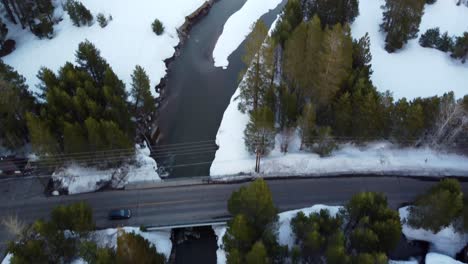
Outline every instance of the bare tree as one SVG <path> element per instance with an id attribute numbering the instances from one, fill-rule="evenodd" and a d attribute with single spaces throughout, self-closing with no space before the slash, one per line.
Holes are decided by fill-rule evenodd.
<path id="1" fill-rule="evenodd" d="M 462 100 L 456 101 L 453 96 L 453 94 L 448 94 L 443 97 L 440 104 L 439 113 L 435 127 L 430 137 L 430 145 L 435 148 L 441 148 L 445 147 L 452 146 L 460 136 L 464 135 L 468 135 L 468 111 L 463 105 Z"/>
<path id="2" fill-rule="evenodd" d="M 15 237 L 19 237 L 23 235 L 26 228 L 26 224 L 22 221 L 19 219 L 17 215 L 11 215 L 2 219 L 1 223 L 11 235 L 14 235 Z"/>

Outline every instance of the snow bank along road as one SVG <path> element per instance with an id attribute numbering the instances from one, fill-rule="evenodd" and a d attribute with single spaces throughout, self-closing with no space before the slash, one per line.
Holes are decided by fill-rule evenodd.
<path id="1" fill-rule="evenodd" d="M 8 191 L 15 183 L 10 182 L 0 184 L 0 219 L 10 215 L 18 215 L 20 219 L 26 222 L 31 222 L 39 218 L 47 218 L 51 209 L 60 204 L 67 204 L 80 201 L 86 201 L 93 207 L 96 223 L 99 228 L 114 227 L 118 225 L 135 226 L 145 225 L 150 226 L 157 225 L 192 224 L 199 222 L 211 221 L 229 216 L 227 210 L 227 201 L 231 193 L 246 183 L 199 185 L 180 187 L 134 190 L 111 191 L 56 197 L 44 197 L 38 188 L 16 188 L 14 193 Z M 396 209 L 403 203 L 411 201 L 419 194 L 437 182 L 412 178 L 380 177 L 352 177 L 273 180 L 268 181 L 274 197 L 274 201 L 281 211 L 303 208 L 315 204 L 324 204 L 335 205 L 344 204 L 353 194 L 363 191 L 374 191 L 386 193 L 391 206 Z M 131 208 L 134 216 L 129 220 L 111 222 L 106 219 L 108 211 L 114 208 Z M 10 238 L 5 228 L 0 226 L 0 255 L 5 249 L 6 243 Z M 463 192 L 468 193 L 468 182 L 462 182 Z M 20 186 L 29 186 L 23 181 L 17 181 Z"/>

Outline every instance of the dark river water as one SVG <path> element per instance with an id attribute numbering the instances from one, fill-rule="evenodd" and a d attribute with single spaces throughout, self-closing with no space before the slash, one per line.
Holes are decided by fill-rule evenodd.
<path id="1" fill-rule="evenodd" d="M 241 60 L 244 49 L 244 42 L 229 58 L 229 67 L 225 69 L 214 67 L 212 53 L 218 39 L 228 18 L 242 7 L 246 0 L 220 0 L 215 3 L 206 17 L 197 22 L 191 30 L 189 38 L 182 47 L 179 56 L 168 66 L 168 78 L 165 89 L 166 96 L 160 109 L 160 115 L 159 122 L 161 135 L 155 155 L 159 167 L 165 168 L 171 177 L 207 176 L 217 148 L 215 143 L 216 135 L 224 113 L 239 83 L 239 75 L 245 66 Z M 271 25 L 285 2 L 262 17 L 267 25 Z"/>

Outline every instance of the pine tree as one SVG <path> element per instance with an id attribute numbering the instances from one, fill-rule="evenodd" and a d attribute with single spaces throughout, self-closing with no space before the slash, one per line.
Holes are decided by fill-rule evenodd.
<path id="1" fill-rule="evenodd" d="M 0 94 L 2 95 L 0 98 L 0 145 L 11 150 L 15 150 L 21 147 L 28 142 L 28 131 L 26 121 L 26 112 L 36 112 L 36 100 L 29 92 L 23 76 L 19 75 L 14 69 L 0 61 Z"/>
<path id="2" fill-rule="evenodd" d="M 462 35 L 464 36 L 457 37 L 455 43 L 453 50 L 452 57 L 458 59 L 459 59 L 463 62 L 461 63 L 465 63 L 467 58 L 468 58 L 468 32 L 466 32 Z"/>
<path id="3" fill-rule="evenodd" d="M 40 120 L 39 118 L 30 113 L 26 113 L 26 117 L 31 143 L 34 151 L 39 154 L 48 154 L 52 155 L 57 153 L 59 149 L 58 143 L 45 122 Z"/>
<path id="4" fill-rule="evenodd" d="M 100 52 L 90 41 L 86 40 L 86 41 L 80 43 L 77 52 L 75 53 L 76 61 L 80 68 L 90 73 L 94 80 L 98 85 L 103 85 L 104 75 L 106 71 L 109 66 L 105 59 L 101 57 Z"/>
<path id="5" fill-rule="evenodd" d="M 463 209 L 463 195 L 460 184 L 457 180 L 451 179 L 445 179 L 417 198 L 414 206 L 410 208 L 408 219 L 408 224 L 416 228 L 429 229 L 435 233 L 455 222 L 456 219 L 461 216 Z"/>
<path id="6" fill-rule="evenodd" d="M 350 29 L 346 24 L 344 28 L 339 24 L 337 24 L 331 29 L 326 29 L 322 45 L 322 49 L 317 62 L 318 72 L 312 92 L 311 98 L 316 105 L 321 106 L 326 104 L 333 98 L 340 88 L 341 85 L 348 76 L 351 71 L 352 63 L 352 42 L 350 34 Z"/>
<path id="7" fill-rule="evenodd" d="M 448 32 L 445 32 L 440 38 L 438 42 L 436 47 L 437 49 L 442 51 L 445 52 L 453 51 L 454 47 L 454 42 L 453 38 L 448 35 Z"/>
<path id="8" fill-rule="evenodd" d="M 246 258 L 246 263 L 249 264 L 266 264 L 270 263 L 265 246 L 264 245 L 261 241 L 257 241 L 253 246 L 250 252 L 247 253 Z"/>
<path id="9" fill-rule="evenodd" d="M 382 6 L 383 10 L 383 22 L 380 26 L 383 32 L 387 33 L 385 41 L 386 44 L 385 49 L 390 53 L 402 48 L 407 42 L 410 39 L 416 38 L 423 13 L 425 0 L 386 0 L 385 6 Z"/>
<path id="10" fill-rule="evenodd" d="M 274 59 L 271 41 L 267 41 L 267 45 L 263 45 L 267 36 L 268 29 L 262 20 L 258 20 L 252 27 L 252 31 L 247 38 L 246 51 L 242 59 L 245 64 L 249 66 L 240 85 L 240 95 L 235 99 L 240 99 L 238 109 L 245 113 L 248 110 L 255 110 L 264 104 L 264 99 L 263 97 L 267 90 L 271 87 L 274 73 Z"/>
<path id="11" fill-rule="evenodd" d="M 245 144 L 250 153 L 259 153 L 262 155 L 266 155 L 274 148 L 275 142 L 274 115 L 270 109 L 266 107 L 261 107 L 256 110 L 250 112 L 250 120 L 244 132 L 244 138 Z"/>
<path id="12" fill-rule="evenodd" d="M 153 118 L 156 111 L 155 101 L 151 94 L 150 89 L 150 81 L 148 76 L 145 71 L 141 66 L 137 65 L 132 75 L 132 86 L 131 95 L 134 101 L 134 110 L 137 117 L 141 120 L 149 119 L 150 120 Z"/>
<path id="13" fill-rule="evenodd" d="M 272 38 L 278 43 L 282 46 L 284 46 L 285 41 L 290 37 L 291 33 L 303 20 L 303 14 L 301 4 L 299 0 L 289 0 L 287 2 L 272 34 Z"/>
<path id="14" fill-rule="evenodd" d="M 94 18 L 90 11 L 80 2 L 75 0 L 68 0 L 65 4 L 64 8 L 68 13 L 74 25 L 78 27 L 88 25 L 89 27 L 92 23 Z"/>
<path id="15" fill-rule="evenodd" d="M 316 133 L 316 114 L 315 109 L 313 105 L 309 103 L 304 108 L 301 116 L 298 121 L 298 124 L 301 137 L 301 150 L 304 145 L 309 146 L 313 144 Z"/>
<path id="16" fill-rule="evenodd" d="M 318 16 L 322 22 L 324 27 L 328 26 L 330 27 L 335 25 L 339 23 L 343 25 L 348 23 L 352 23 L 359 14 L 359 4 L 358 0 L 311 0 L 305 1 L 308 11 L 308 17 Z"/>
<path id="17" fill-rule="evenodd" d="M 426 47 L 435 48 L 440 41 L 440 31 L 438 27 L 434 28 L 432 28 L 427 30 L 424 34 L 422 34 L 419 40 L 419 44 L 423 47 Z"/>
<path id="18" fill-rule="evenodd" d="M 132 233 L 126 233 L 124 232 L 118 236 L 117 240 L 116 263 L 120 264 L 129 263 L 156 264 L 162 264 L 166 263 L 165 256 L 157 251 L 156 247 L 153 245 L 146 239 L 139 235 Z"/>
<path id="19" fill-rule="evenodd" d="M 345 93 L 339 97 L 334 103 L 334 125 L 333 130 L 336 135 L 340 137 L 344 137 L 352 135 L 353 117 L 353 111 L 350 94 L 349 93 Z"/>

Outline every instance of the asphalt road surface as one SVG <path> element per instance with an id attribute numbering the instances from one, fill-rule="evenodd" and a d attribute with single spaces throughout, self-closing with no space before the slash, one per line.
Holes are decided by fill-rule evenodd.
<path id="1" fill-rule="evenodd" d="M 229 216 L 226 204 L 231 193 L 245 183 L 201 185 L 134 190 L 111 191 L 56 197 L 45 197 L 42 192 L 42 188 L 35 178 L 27 180 L 13 180 L 0 183 L 0 219 L 13 215 L 25 222 L 30 223 L 39 218 L 47 219 L 52 208 L 61 204 L 68 204 L 80 201 L 85 201 L 93 207 L 95 220 L 98 228 L 114 227 L 122 225 L 127 226 L 156 226 L 193 223 L 211 221 Z M 283 211 L 311 206 L 315 204 L 342 205 L 354 194 L 363 191 L 373 191 L 382 192 L 387 195 L 390 206 L 397 208 L 403 203 L 412 201 L 419 194 L 437 182 L 432 181 L 401 177 L 380 177 L 358 177 L 291 179 L 269 180 L 268 184 L 273 194 L 275 204 Z M 131 219 L 120 221 L 107 221 L 107 215 L 110 210 L 116 208 L 131 208 L 133 215 Z M 3 225 L 0 228 L 0 252 L 4 252 L 6 242 L 12 238 Z M 468 194 L 468 182 L 463 182 L 462 187 L 464 192 Z"/>

